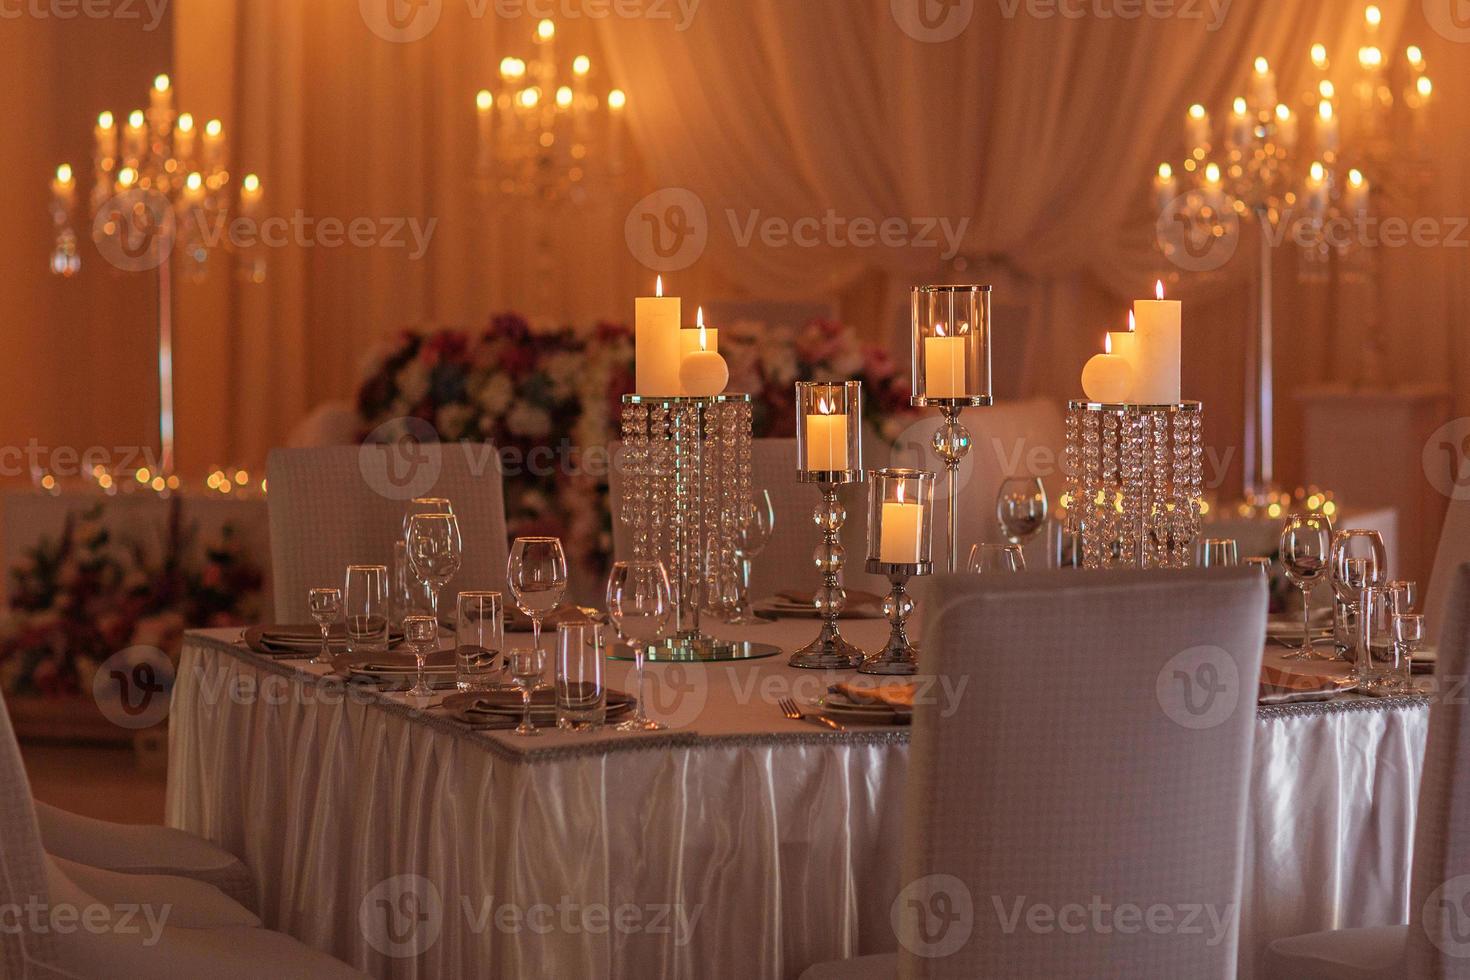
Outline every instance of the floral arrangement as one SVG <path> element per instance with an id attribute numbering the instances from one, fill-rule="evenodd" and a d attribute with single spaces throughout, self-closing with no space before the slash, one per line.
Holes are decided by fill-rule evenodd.
<path id="1" fill-rule="evenodd" d="M 634 388 L 633 332 L 625 325 L 602 322 L 590 328 L 535 326 L 519 315 L 496 315 L 482 332 L 437 328 L 401 331 L 371 355 L 356 401 L 364 435 L 411 417 L 430 423 L 443 441 L 485 441 L 517 452 L 523 461 L 534 447 L 552 447 L 558 463 L 538 470 L 528 466 L 506 474 L 507 517 L 511 533 L 559 535 L 570 556 L 596 569 L 612 550 L 604 470 L 582 465 L 588 451 L 603 452 L 615 437 L 621 397 Z M 906 423 L 909 385 L 885 350 L 861 343 L 851 327 L 819 319 L 799 327 L 741 323 L 721 327 L 720 348 L 731 370 L 730 390 L 753 394 L 755 437 L 791 437 L 795 431 L 794 382 L 799 379 L 863 380 L 867 421 L 885 437 Z"/>
<path id="2" fill-rule="evenodd" d="M 182 525 L 177 497 L 170 506 L 161 554 L 152 558 L 138 543 L 118 539 L 102 522 L 103 504 L 69 515 L 59 539 L 42 539 L 9 572 L 8 610 L 0 617 L 0 685 L 7 694 L 76 697 L 90 691 L 93 675 L 101 663 L 120 650 L 139 645 L 157 647 L 177 662 L 181 636 L 186 628 L 238 625 L 257 620 L 263 576 L 259 567 L 243 554 L 230 528 L 202 549 L 202 561 L 194 556 L 195 529 Z"/>

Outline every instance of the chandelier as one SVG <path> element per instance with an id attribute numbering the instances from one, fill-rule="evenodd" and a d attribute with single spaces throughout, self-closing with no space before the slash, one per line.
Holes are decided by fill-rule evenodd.
<path id="1" fill-rule="evenodd" d="M 583 201 L 592 187 L 616 182 L 624 172 L 623 160 L 626 93 L 616 86 L 599 95 L 593 88 L 594 69 L 589 55 L 577 54 L 567 65 L 557 61 L 557 27 L 550 18 L 538 22 L 527 58 L 508 55 L 500 61 L 498 88 L 480 90 L 475 97 L 479 131 L 476 179 L 482 190 L 509 198 L 546 202 Z"/>

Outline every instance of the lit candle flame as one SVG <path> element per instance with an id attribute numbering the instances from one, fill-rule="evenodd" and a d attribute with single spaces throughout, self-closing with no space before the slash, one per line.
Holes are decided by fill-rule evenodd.
<path id="1" fill-rule="evenodd" d="M 1205 107 L 1201 104 L 1196 103 L 1190 106 L 1188 111 L 1191 118 L 1198 120 L 1204 119 L 1206 115 Z"/>
<path id="2" fill-rule="evenodd" d="M 1254 64 L 1254 68 L 1256 73 L 1263 76 L 1269 72 L 1269 61 L 1264 57 L 1256 57 Z"/>
<path id="3" fill-rule="evenodd" d="M 56 174 L 57 180 L 62 184 L 68 184 L 72 182 L 73 176 L 73 168 L 68 164 L 63 164 L 58 167 Z"/>
<path id="4" fill-rule="evenodd" d="M 189 133 L 193 131 L 194 127 L 194 119 L 191 113 L 183 113 L 179 118 L 177 122 L 177 129 L 184 133 Z"/>
<path id="5" fill-rule="evenodd" d="M 1171 165 L 1166 162 L 1159 164 L 1158 173 L 1159 178 L 1162 182 L 1169 183 L 1173 178 L 1173 173 Z"/>
<path id="6" fill-rule="evenodd" d="M 701 320 L 699 327 L 699 348 L 701 352 L 705 352 L 708 350 L 707 341 L 707 330 Z"/>
<path id="7" fill-rule="evenodd" d="M 115 121 L 112 111 L 104 111 L 98 115 L 98 126 L 104 129 L 112 129 Z"/>
<path id="8" fill-rule="evenodd" d="M 1105 333 L 1105 353 L 1111 355 L 1113 352 L 1112 348 L 1111 333 Z"/>
<path id="9" fill-rule="evenodd" d="M 936 337 L 943 337 L 947 336 L 945 323 L 939 321 L 935 326 L 935 333 Z"/>
<path id="10" fill-rule="evenodd" d="M 1335 95 L 1335 86 L 1330 80 L 1324 79 L 1319 83 L 1319 93 L 1321 98 L 1331 100 Z"/>
<path id="11" fill-rule="evenodd" d="M 1130 309 L 1128 319 L 1128 332 L 1132 333 L 1136 332 L 1136 313 Z"/>
<path id="12" fill-rule="evenodd" d="M 899 481 L 896 486 L 896 502 L 900 504 L 905 502 L 905 492 L 906 481 Z"/>
<path id="13" fill-rule="evenodd" d="M 481 89 L 476 96 L 476 101 L 477 109 L 483 112 L 489 110 L 493 105 L 493 94 L 487 89 Z"/>
<path id="14" fill-rule="evenodd" d="M 154 87 L 157 92 L 167 92 L 171 86 L 171 78 L 166 74 L 159 74 L 154 81 Z"/>
<path id="15" fill-rule="evenodd" d="M 1164 300 L 1165 296 L 1165 291 L 1164 286 L 1161 280 L 1156 281 L 1156 298 L 1160 301 Z"/>
<path id="16" fill-rule="evenodd" d="M 656 291 L 655 296 L 661 298 L 663 295 L 663 288 L 662 279 L 661 275 L 656 278 Z"/>
<path id="17" fill-rule="evenodd" d="M 1328 58 L 1326 46 L 1321 43 L 1314 43 L 1311 49 L 1311 59 L 1314 66 L 1320 70 L 1328 67 Z"/>
<path id="18" fill-rule="evenodd" d="M 819 395 L 816 402 L 817 414 L 825 416 L 835 414 L 835 404 L 829 403 L 825 395 Z"/>

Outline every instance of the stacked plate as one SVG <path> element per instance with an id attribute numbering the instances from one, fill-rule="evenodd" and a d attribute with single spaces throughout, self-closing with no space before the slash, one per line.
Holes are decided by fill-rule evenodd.
<path id="1" fill-rule="evenodd" d="M 319 626 L 313 625 L 279 625 L 250 627 L 244 631 L 243 638 L 247 646 L 254 652 L 277 658 L 310 658 L 316 656 L 321 644 L 321 632 Z M 345 627 L 336 624 L 329 632 L 329 647 L 334 654 L 346 652 L 346 640 Z M 391 646 L 402 642 L 402 631 L 392 631 L 389 638 Z"/>
<path id="2" fill-rule="evenodd" d="M 493 729 L 509 729 L 519 724 L 524 710 L 522 696 L 519 690 L 495 690 L 497 691 L 459 693 L 446 696 L 441 707 L 451 717 L 471 727 Z M 531 714 L 532 721 L 538 728 L 554 727 L 556 723 L 556 710 L 553 692 L 549 689 L 539 689 L 533 692 Z M 631 712 L 634 702 L 632 695 L 619 691 L 609 689 L 607 699 L 607 719 L 614 722 Z"/>

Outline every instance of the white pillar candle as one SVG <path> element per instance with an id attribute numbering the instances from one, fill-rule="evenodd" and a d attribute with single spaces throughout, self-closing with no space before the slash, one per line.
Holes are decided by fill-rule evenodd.
<path id="1" fill-rule="evenodd" d="M 63 211 L 70 211 L 74 202 L 76 185 L 73 169 L 69 164 L 63 164 L 58 167 L 55 177 L 52 182 L 52 191 L 56 203 Z"/>
<path id="2" fill-rule="evenodd" d="M 902 484 L 899 488 L 900 499 L 883 502 L 881 514 L 881 530 L 879 556 L 881 561 L 892 564 L 914 564 L 919 562 L 922 556 L 921 539 L 922 517 L 922 506 L 918 501 L 910 502 L 902 499 Z"/>
<path id="3" fill-rule="evenodd" d="M 677 297 L 663 297 L 662 278 L 658 278 L 655 297 L 637 297 L 635 313 L 635 385 L 637 395 L 656 397 L 673 397 L 681 394 L 680 365 L 681 300 Z"/>
<path id="4" fill-rule="evenodd" d="M 142 158 L 147 147 L 146 130 L 146 118 L 142 110 L 133 110 L 130 114 L 124 130 L 124 146 L 125 154 L 130 161 L 136 161 Z"/>
<path id="5" fill-rule="evenodd" d="M 1339 143 L 1339 123 L 1332 100 L 1323 99 L 1318 108 L 1316 135 L 1319 152 L 1325 155 L 1336 153 Z"/>
<path id="6" fill-rule="evenodd" d="M 195 122 L 191 113 L 183 113 L 179 117 L 173 132 L 175 157 L 187 164 L 191 159 L 193 155 L 195 136 Z"/>
<path id="7" fill-rule="evenodd" d="M 1181 398 L 1182 306 L 1181 302 L 1165 300 L 1162 282 L 1158 282 L 1155 300 L 1140 300 L 1135 303 L 1137 334 L 1135 354 L 1136 372 L 1134 377 L 1131 400 L 1140 404 L 1177 404 Z"/>
<path id="8" fill-rule="evenodd" d="M 845 414 L 810 414 L 805 417 L 805 446 L 806 452 L 805 469 L 810 472 L 839 472 L 849 470 L 848 438 L 849 417 Z"/>
<path id="9" fill-rule="evenodd" d="M 113 112 L 109 111 L 104 111 L 99 116 L 94 132 L 96 143 L 98 160 L 107 160 L 115 157 L 117 150 L 117 134 Z"/>
<path id="10" fill-rule="evenodd" d="M 1082 384 L 1085 395 L 1090 401 L 1108 404 L 1121 404 L 1129 401 L 1133 385 L 1133 369 L 1127 359 L 1113 352 L 1111 334 L 1105 339 L 1105 353 L 1094 356 L 1085 365 L 1082 375 Z"/>
<path id="11" fill-rule="evenodd" d="M 1186 129 L 1187 141 L 1191 151 L 1208 148 L 1211 142 L 1209 114 L 1202 104 L 1194 104 L 1189 108 L 1186 119 Z"/>
<path id="12" fill-rule="evenodd" d="M 968 339 L 962 335 L 968 332 L 968 326 L 961 323 L 958 336 L 946 336 L 944 324 L 938 324 L 936 328 L 938 336 L 924 338 L 925 364 L 925 396 L 929 398 L 964 398 L 969 396 L 967 381 L 966 358 Z"/>
<path id="13" fill-rule="evenodd" d="M 476 104 L 478 128 L 478 161 L 477 170 L 482 176 L 488 174 L 492 168 L 493 154 L 493 135 L 494 95 L 488 90 L 480 90 L 476 96 Z"/>
<path id="14" fill-rule="evenodd" d="M 691 328 L 685 328 L 680 330 L 681 357 L 686 357 L 702 349 L 719 354 L 719 330 L 713 327 L 707 328 L 705 324 L 702 307 L 697 309 L 696 325 Z"/>
<path id="15" fill-rule="evenodd" d="M 1277 93 L 1275 73 L 1270 68 L 1268 60 L 1263 57 L 1256 57 L 1254 65 L 1251 90 L 1253 107 L 1259 111 L 1272 111 L 1277 101 Z"/>

